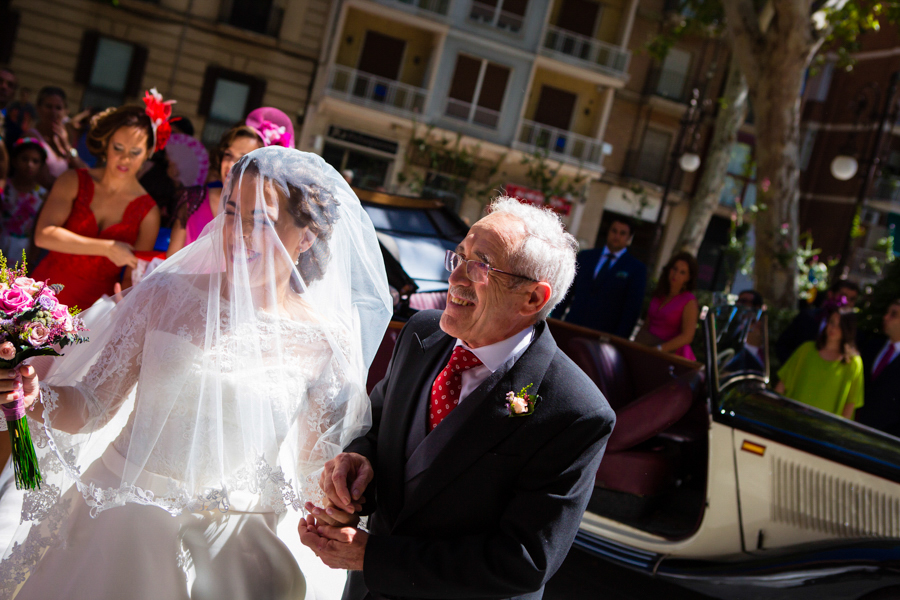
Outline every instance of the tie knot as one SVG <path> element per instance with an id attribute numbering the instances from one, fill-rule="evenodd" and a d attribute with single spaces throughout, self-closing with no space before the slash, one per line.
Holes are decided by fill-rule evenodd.
<path id="1" fill-rule="evenodd" d="M 452 370 L 457 372 L 467 370 L 473 368 L 482 364 L 480 360 L 469 350 L 462 346 L 455 346 L 448 364 Z"/>

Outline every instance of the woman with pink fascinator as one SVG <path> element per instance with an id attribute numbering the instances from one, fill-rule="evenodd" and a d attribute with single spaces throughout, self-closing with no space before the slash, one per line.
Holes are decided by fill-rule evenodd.
<path id="1" fill-rule="evenodd" d="M 167 255 L 171 256 L 187 245 L 195 241 L 219 212 L 223 185 L 232 166 L 243 156 L 256 149 L 269 146 L 294 147 L 294 129 L 290 118 L 281 110 L 271 107 L 261 107 L 251 112 L 242 124 L 235 126 L 224 133 L 213 156 L 213 163 L 218 165 L 220 180 L 206 185 L 188 187 L 183 189 L 177 203 Z"/>

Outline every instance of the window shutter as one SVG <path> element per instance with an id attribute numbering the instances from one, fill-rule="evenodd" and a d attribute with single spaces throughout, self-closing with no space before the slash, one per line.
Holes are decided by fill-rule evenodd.
<path id="1" fill-rule="evenodd" d="M 99 32 L 95 30 L 86 30 L 83 35 L 82 41 L 75 73 L 75 82 L 85 85 L 89 84 L 100 36 Z"/>
<path id="2" fill-rule="evenodd" d="M 206 69 L 197 110 L 199 115 L 208 116 L 212 102 L 216 82 L 223 70 L 219 67 L 210 65 Z"/>
<path id="3" fill-rule="evenodd" d="M 127 97 L 141 96 L 143 79 L 148 57 L 148 50 L 145 46 L 134 45 L 133 53 L 128 75 L 123 94 Z M 152 85 L 149 87 L 158 87 L 158 85 Z"/>
<path id="4" fill-rule="evenodd" d="M 266 88 L 266 81 L 262 79 L 253 77 L 254 78 L 247 78 L 246 82 L 250 84 L 250 91 L 247 100 L 247 105 L 245 109 L 245 114 L 247 114 L 251 111 L 262 106 L 264 96 Z"/>

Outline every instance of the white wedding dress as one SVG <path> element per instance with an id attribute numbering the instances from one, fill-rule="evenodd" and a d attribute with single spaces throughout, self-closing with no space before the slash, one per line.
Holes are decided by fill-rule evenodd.
<path id="1" fill-rule="evenodd" d="M 332 255 L 316 259 L 328 268 L 305 281 L 294 267 L 291 293 L 273 310 L 260 310 L 262 282 L 278 281 L 283 239 L 293 244 L 291 233 L 277 232 L 277 213 L 260 224 L 220 215 L 197 242 L 162 265 L 94 325 L 90 343 L 70 349 L 41 384 L 44 423 L 28 419 L 44 478 L 42 488 L 25 493 L 18 527 L 0 565 L 0 598 L 267 599 L 339 598 L 345 574 L 325 568 L 311 552 L 301 546 L 296 528 L 304 502 L 321 500 L 317 477 L 323 464 L 368 427 L 370 410 L 363 386 L 365 369 L 372 357 L 362 340 L 381 334 L 388 321 L 390 302 L 382 266 L 364 265 L 376 237 L 356 199 L 337 174 L 320 159 L 292 150 L 267 148 L 250 154 L 291 162 L 299 154 L 307 171 L 287 169 L 318 184 L 324 175 L 341 195 L 321 204 L 341 207 L 331 218 L 329 246 Z M 252 217 L 273 206 L 272 194 L 258 185 Z M 235 244 L 233 264 L 221 265 L 222 244 Z M 240 194 L 233 170 L 222 202 Z M 355 250 L 340 245 L 342 236 L 367 242 Z M 265 161 L 257 157 L 255 178 L 269 177 Z M 243 190 L 234 211 L 254 202 Z M 371 282 L 360 275 L 360 263 L 373 271 Z"/>

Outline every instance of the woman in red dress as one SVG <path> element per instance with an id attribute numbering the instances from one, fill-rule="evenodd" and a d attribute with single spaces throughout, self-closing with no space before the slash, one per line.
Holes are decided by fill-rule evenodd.
<path id="1" fill-rule="evenodd" d="M 55 182 L 35 227 L 35 244 L 51 252 L 32 273 L 33 278 L 62 284 L 66 287 L 58 296 L 61 303 L 86 309 L 104 294 L 112 295 L 125 267 L 124 282 L 130 282 L 130 271 L 138 263 L 133 251 L 148 251 L 153 249 L 160 225 L 160 213 L 154 201 L 140 185 L 137 178 L 138 170 L 157 145 L 154 127 L 144 108 L 137 106 L 125 106 L 101 112 L 95 119 L 87 140 L 89 150 L 104 161 L 101 167 L 67 171 Z"/>

